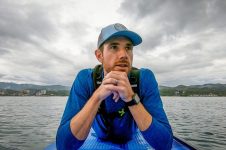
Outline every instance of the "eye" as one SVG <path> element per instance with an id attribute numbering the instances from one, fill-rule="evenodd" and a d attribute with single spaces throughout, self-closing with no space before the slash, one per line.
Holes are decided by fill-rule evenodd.
<path id="1" fill-rule="evenodd" d="M 133 49 L 133 47 L 131 46 L 127 46 L 125 49 L 128 51 L 132 51 Z"/>
<path id="2" fill-rule="evenodd" d="M 115 50 L 117 49 L 117 46 L 115 45 L 113 45 L 109 48 Z"/>

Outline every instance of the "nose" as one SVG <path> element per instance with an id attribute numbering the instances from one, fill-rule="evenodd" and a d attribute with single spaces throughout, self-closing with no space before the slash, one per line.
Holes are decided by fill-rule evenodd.
<path id="1" fill-rule="evenodd" d="M 128 59 L 128 54 L 126 50 L 122 48 L 121 48 L 118 54 L 118 55 L 120 59 L 121 60 Z"/>

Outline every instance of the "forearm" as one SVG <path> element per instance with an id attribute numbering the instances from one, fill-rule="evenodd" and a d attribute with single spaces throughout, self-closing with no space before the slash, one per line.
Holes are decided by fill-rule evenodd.
<path id="1" fill-rule="evenodd" d="M 152 117 L 147 111 L 142 104 L 143 103 L 139 103 L 139 104 L 131 106 L 129 106 L 129 109 L 139 129 L 142 131 L 146 130 L 150 125 L 152 122 Z"/>
<path id="2" fill-rule="evenodd" d="M 80 112 L 77 114 L 71 119 L 70 126 L 72 134 L 79 140 L 85 140 L 88 135 L 93 121 L 95 117 L 99 107 L 101 101 L 99 100 L 98 99 L 96 95 L 94 94 L 87 102 Z"/>
<path id="3" fill-rule="evenodd" d="M 171 130 L 169 129 L 162 123 L 153 118 L 152 118 L 151 114 L 149 114 L 142 104 L 142 103 L 137 104 L 139 105 L 134 105 L 129 107 L 129 109 L 138 127 L 141 131 L 145 139 L 153 148 L 158 149 L 170 149 L 172 144 L 172 138 L 173 138 Z"/>
<path id="4" fill-rule="evenodd" d="M 167 128 L 162 122 L 160 122 L 154 118 L 152 120 L 152 124 L 150 126 L 147 130 L 141 132 L 146 141 L 155 149 L 162 150 L 170 150 L 172 146 L 173 139 L 173 135 L 171 129 Z"/>

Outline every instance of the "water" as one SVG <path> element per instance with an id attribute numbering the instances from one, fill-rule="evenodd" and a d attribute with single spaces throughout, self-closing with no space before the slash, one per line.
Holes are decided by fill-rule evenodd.
<path id="1" fill-rule="evenodd" d="M 10 150 L 18 149 L 21 150 L 41 150 L 50 143 L 55 140 L 55 136 L 57 127 L 59 123 L 66 101 L 66 97 L 0 97 L 0 149 L 3 150 L 5 149 Z"/>
<path id="2" fill-rule="evenodd" d="M 175 134 L 185 139 L 190 143 L 200 149 L 213 150 L 226 150 L 226 97 L 162 97 L 165 107 L 166 112 L 170 121 L 172 127 Z"/>
<path id="3" fill-rule="evenodd" d="M 62 114 L 66 103 L 67 97 L 0 97 L 0 150 L 42 150 L 50 143 L 55 140 L 56 131 Z M 226 97 L 162 97 L 165 109 L 172 127 L 175 134 L 184 139 L 196 147 L 201 149 L 212 150 L 212 149 L 221 150 L 225 149 L 226 145 Z"/>

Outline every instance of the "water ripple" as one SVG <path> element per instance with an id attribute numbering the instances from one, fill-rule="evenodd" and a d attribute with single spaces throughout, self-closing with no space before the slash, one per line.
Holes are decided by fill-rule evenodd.
<path id="1" fill-rule="evenodd" d="M 50 143 L 55 140 L 56 131 L 64 109 L 67 97 L 0 97 L 0 150 L 41 150 Z M 164 106 L 165 109 L 174 133 L 200 149 L 210 150 L 214 149 L 225 150 L 226 144 L 226 102 L 225 98 L 214 97 L 210 98 L 194 97 L 162 97 Z"/>

